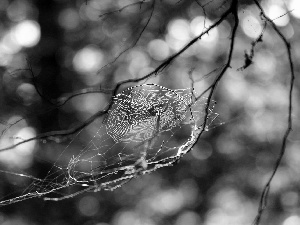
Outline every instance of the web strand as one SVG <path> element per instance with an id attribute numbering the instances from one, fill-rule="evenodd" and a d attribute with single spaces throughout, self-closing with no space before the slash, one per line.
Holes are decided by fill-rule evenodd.
<path id="1" fill-rule="evenodd" d="M 83 129 L 60 155 L 58 159 L 43 179 L 27 175 L 15 173 L 16 176 L 22 176 L 33 181 L 22 195 L 0 201 L 0 206 L 10 204 L 32 198 L 41 197 L 45 200 L 57 201 L 67 199 L 86 192 L 105 190 L 112 191 L 123 186 L 131 180 L 138 177 L 155 171 L 160 168 L 171 166 L 190 151 L 201 135 L 205 131 L 211 126 L 218 115 L 214 111 L 213 103 L 206 114 L 207 98 L 201 98 L 195 102 L 190 89 L 183 89 L 173 90 L 154 84 L 145 84 L 129 88 L 114 97 L 114 102 L 106 118 L 90 141 L 76 153 L 75 149 L 79 149 L 75 141 L 84 133 Z"/>

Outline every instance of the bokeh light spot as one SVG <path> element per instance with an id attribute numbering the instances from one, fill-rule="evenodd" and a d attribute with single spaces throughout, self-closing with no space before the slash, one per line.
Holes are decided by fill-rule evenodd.
<path id="1" fill-rule="evenodd" d="M 259 36 L 262 31 L 262 26 L 258 20 L 257 18 L 250 14 L 250 15 L 247 16 L 243 18 L 242 23 L 242 28 L 244 32 L 248 37 L 253 38 L 257 38 Z"/>
<path id="2" fill-rule="evenodd" d="M 34 128 L 30 127 L 26 127 L 24 128 L 19 130 L 15 136 L 14 143 L 14 144 L 18 144 L 18 143 L 23 141 L 24 140 L 32 138 L 36 136 L 36 132 Z M 23 144 L 17 146 L 16 149 L 20 155 L 28 155 L 32 154 L 35 146 L 36 142 L 34 139 L 33 141 L 27 142 Z"/>
<path id="3" fill-rule="evenodd" d="M 212 25 L 212 21 L 202 16 L 198 16 L 191 21 L 190 28 L 191 32 L 195 37 L 200 35 L 203 32 L 207 30 L 208 27 Z M 209 33 L 202 36 L 201 41 L 210 42 L 214 42 L 217 40 L 218 36 L 218 31 L 217 27 L 215 28 L 213 28 Z"/>
<path id="4" fill-rule="evenodd" d="M 69 30 L 77 28 L 79 24 L 80 20 L 80 18 L 78 14 L 74 9 L 70 8 L 69 8 L 60 12 L 58 19 L 59 25 L 64 28 Z"/>
<path id="5" fill-rule="evenodd" d="M 85 216 L 93 216 L 98 213 L 99 209 L 99 203 L 97 199 L 93 196 L 84 196 L 86 197 L 81 198 L 79 202 L 78 203 L 78 208 L 81 214 Z"/>
<path id="6" fill-rule="evenodd" d="M 154 39 L 156 40 L 152 40 L 148 45 L 148 51 L 151 57 L 156 60 L 159 61 L 166 59 L 169 55 L 170 54 L 170 50 L 168 44 L 164 41 L 160 39 Z"/>
<path id="7" fill-rule="evenodd" d="M 10 1 L 10 3 L 6 10 L 7 15 L 10 20 L 16 22 L 20 21 L 25 19 L 30 8 L 29 4 L 25 1 L 17 0 L 19 1 Z M 1 0 L 2 3 L 3 0 Z"/>
<path id="8" fill-rule="evenodd" d="M 169 215 L 173 215 L 177 213 L 184 206 L 185 202 L 185 200 L 182 192 L 178 190 L 174 189 L 171 189 L 160 192 L 156 196 L 149 200 L 150 206 L 154 212 L 161 214 Z"/>
<path id="9" fill-rule="evenodd" d="M 128 69 L 130 73 L 136 76 L 138 75 L 140 71 L 148 66 L 150 62 L 149 56 L 143 51 L 142 50 L 134 49 L 136 50 L 132 50 L 128 55 L 129 67 Z"/>
<path id="10" fill-rule="evenodd" d="M 29 105 L 33 103 L 36 92 L 36 90 L 34 86 L 32 84 L 28 83 L 23 83 L 18 86 L 17 91 L 18 96 L 23 100 L 23 104 L 25 105 Z"/>
<path id="11" fill-rule="evenodd" d="M 277 62 L 275 56 L 269 51 L 258 51 L 255 56 L 254 63 L 254 68 L 257 72 L 256 74 L 258 75 L 255 77 L 259 80 L 264 81 L 271 81 L 274 77 L 276 74 L 276 66 Z M 265 63 L 260 63 L 263 62 Z"/>
<path id="12" fill-rule="evenodd" d="M 73 65 L 76 70 L 81 73 L 92 73 L 97 71 L 101 66 L 103 62 L 103 54 L 101 50 L 100 49 L 93 46 L 87 46 L 83 48 L 76 53 L 73 59 Z"/>
<path id="13" fill-rule="evenodd" d="M 284 220 L 283 225 L 299 225 L 300 223 L 300 216 L 294 215 L 292 216 L 291 216 Z"/>
<path id="14" fill-rule="evenodd" d="M 21 50 L 21 46 L 17 43 L 15 38 L 12 32 L 7 32 L 2 39 L 0 43 L 0 54 L 5 57 L 4 53 L 5 54 L 14 54 L 20 51 Z"/>
<path id="15" fill-rule="evenodd" d="M 181 19 L 176 19 L 172 21 L 168 24 L 168 31 L 172 38 L 177 39 L 182 41 L 186 41 L 190 38 L 189 31 L 189 24 L 187 20 Z"/>
<path id="16" fill-rule="evenodd" d="M 215 27 L 207 33 L 203 35 L 199 41 L 197 43 L 197 48 L 198 48 L 196 52 L 203 52 L 205 48 L 206 49 L 210 49 L 210 50 L 216 47 L 217 46 L 216 44 L 219 38 L 219 34 L 218 27 Z M 208 27 L 212 25 L 212 21 L 202 16 L 198 16 L 193 19 L 190 24 L 190 30 L 194 38 L 195 37 L 196 37 L 207 30 Z M 209 55 L 213 53 L 213 51 L 210 51 L 206 52 L 205 57 L 210 58 Z"/>
<path id="17" fill-rule="evenodd" d="M 150 219 L 146 218 L 144 218 L 136 212 L 134 211 L 121 211 L 123 212 L 119 212 L 114 218 L 112 225 L 142 225 L 140 224 L 147 225 L 154 225 L 157 223 L 152 222 Z"/>
<path id="18" fill-rule="evenodd" d="M 180 215 L 176 221 L 175 225 L 196 225 L 201 224 L 201 220 L 200 216 L 196 213 L 191 211 L 192 212 L 185 212 Z"/>
<path id="19" fill-rule="evenodd" d="M 34 139 L 33 141 L 27 142 L 17 146 L 15 148 L 8 151 L 0 152 L 0 162 L 12 168 L 15 167 L 22 169 L 20 168 L 27 168 L 31 165 L 33 157 L 33 153 L 35 148 L 36 142 Z M 17 144 L 23 141 L 24 140 L 32 138 L 36 136 L 36 132 L 34 128 L 30 127 L 24 127 L 17 131 L 15 135 L 13 137 L 13 143 L 11 143 L 11 140 L 6 138 L 2 140 L 0 146 L 6 147 L 12 144 Z"/>
<path id="20" fill-rule="evenodd" d="M 36 45 L 39 42 L 41 34 L 40 27 L 38 23 L 34 21 L 30 20 L 25 20 L 16 25 L 13 30 L 15 40 L 20 46 L 27 47 L 32 47 Z"/>
<path id="21" fill-rule="evenodd" d="M 282 204 L 286 207 L 296 207 L 299 201 L 299 193 L 290 191 L 291 192 L 283 192 L 281 196 L 281 200 L 280 198 Z"/>
<path id="22" fill-rule="evenodd" d="M 281 6 L 274 4 L 269 7 L 268 14 L 271 19 L 273 19 L 273 22 L 278 26 L 286 26 L 289 22 L 290 21 L 289 16 L 290 15 L 286 14 L 286 10 L 281 7 Z"/>
<path id="23" fill-rule="evenodd" d="M 293 10 L 290 13 L 295 17 L 299 19 L 300 19 L 300 1 L 298 0 L 290 0 L 288 4 L 289 4 L 288 6 L 289 10 Z"/>
<path id="24" fill-rule="evenodd" d="M 91 113 L 95 113 L 98 111 L 103 109 L 108 103 L 108 102 L 104 95 L 89 93 L 91 94 L 87 94 L 78 96 L 77 97 L 72 99 L 72 107 L 76 110 L 78 119 L 85 119 L 87 115 L 90 115 Z"/>
<path id="25" fill-rule="evenodd" d="M 202 141 L 200 142 L 199 143 L 196 148 L 194 148 L 192 152 L 191 152 L 193 156 L 194 157 L 199 160 L 204 160 L 209 158 L 212 154 L 212 149 L 211 145 L 207 142 Z"/>

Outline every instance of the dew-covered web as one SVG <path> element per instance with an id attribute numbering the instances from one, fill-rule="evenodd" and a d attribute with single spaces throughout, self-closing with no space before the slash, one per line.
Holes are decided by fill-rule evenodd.
<path id="1" fill-rule="evenodd" d="M 126 89 L 113 98 L 113 104 L 92 139 L 80 149 L 74 145 L 83 131 L 79 133 L 58 157 L 55 163 L 45 177 L 41 179 L 26 174 L 15 174 L 32 180 L 31 184 L 21 195 L 0 201 L 1 206 L 36 197 L 42 197 L 46 200 L 60 200 L 74 196 L 87 191 L 113 190 L 120 187 L 132 179 L 154 171 L 160 168 L 173 165 L 176 161 L 192 149 L 202 132 L 209 129 L 219 114 L 213 113 L 214 101 L 207 108 L 207 98 L 195 99 L 195 93 L 192 93 L 192 89 L 177 89 L 173 90 L 154 84 L 145 84 Z"/>
<path id="2" fill-rule="evenodd" d="M 110 110 L 106 124 L 107 132 L 114 140 L 116 142 L 142 142 L 154 138 L 156 133 L 160 133 L 167 131 L 180 124 L 181 121 L 185 118 L 187 109 L 191 102 L 192 98 L 191 93 L 186 90 L 179 90 L 175 91 L 156 85 L 149 85 L 147 84 L 136 87 L 130 88 L 117 95 L 115 98 L 112 110 Z"/>

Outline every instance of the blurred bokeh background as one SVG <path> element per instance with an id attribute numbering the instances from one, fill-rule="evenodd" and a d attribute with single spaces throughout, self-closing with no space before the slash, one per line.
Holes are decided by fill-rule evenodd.
<path id="1" fill-rule="evenodd" d="M 232 66 L 221 81 L 214 96 L 217 103 L 215 110 L 224 124 L 206 132 L 198 142 L 194 149 L 175 166 L 162 169 L 133 181 L 114 191 L 89 192 L 63 201 L 50 202 L 37 198 L 5 206 L 0 208 L 0 225 L 23 225 L 44 224 L 67 225 L 71 224 L 90 225 L 154 225 L 158 224 L 191 225 L 251 224 L 256 214 L 261 192 L 271 173 L 279 152 L 284 131 L 287 125 L 288 88 L 290 76 L 288 60 L 283 42 L 268 25 L 263 37 L 263 41 L 256 46 L 253 64 L 244 70 L 238 70 L 244 63 L 244 53 L 251 50 L 251 44 L 260 34 L 263 28 L 258 9 L 249 1 L 240 1 L 239 10 L 240 23 L 236 36 Z M 91 93 L 77 96 L 60 107 L 55 107 L 71 94 L 102 88 L 111 90 L 118 81 L 141 77 L 152 70 L 218 19 L 229 6 L 231 1 L 214 0 L 210 1 L 197 1 L 206 6 L 202 8 L 194 0 L 177 1 L 173 0 L 156 1 L 153 10 L 153 1 L 145 1 L 117 11 L 126 5 L 137 2 L 128 0 L 50 0 L 46 1 L 30 0 L 0 0 L 0 7 L 0 149 L 43 132 L 72 128 L 109 104 L 111 94 Z M 228 52 L 233 21 L 230 17 L 181 55 L 159 75 L 151 78 L 146 82 L 159 84 L 173 89 L 190 87 L 189 72 L 194 77 L 196 92 L 201 93 L 210 83 L 225 61 Z M 263 225 L 300 225 L 300 157 L 299 78 L 294 90 L 293 131 L 288 140 L 285 157 L 272 183 L 268 205 L 262 220 Z M 66 140 L 34 141 L 0 153 L 0 198 L 4 199 L 25 193 L 31 179 L 13 173 L 29 174 L 40 178 L 46 175 L 70 141 L 78 137 L 70 136 Z M 300 2 L 296 0 L 262 0 L 261 3 L 267 14 L 291 43 L 296 76 L 299 72 L 300 48 Z M 95 134 L 101 123 L 101 118 L 83 131 L 83 137 L 76 148 L 81 149 Z M 114 58 L 127 49 L 115 62 Z M 111 61 L 110 65 L 99 71 L 105 65 Z"/>

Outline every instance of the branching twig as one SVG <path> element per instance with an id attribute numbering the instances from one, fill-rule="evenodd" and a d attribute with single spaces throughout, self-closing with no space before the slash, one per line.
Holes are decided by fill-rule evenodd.
<path id="1" fill-rule="evenodd" d="M 206 129 L 206 125 L 207 127 L 209 113 L 210 103 L 212 101 L 212 97 L 214 93 L 219 82 L 227 70 L 230 66 L 231 61 L 234 48 L 236 33 L 239 24 L 238 9 L 238 0 L 233 0 L 229 9 L 225 12 L 226 16 L 229 14 L 232 14 L 234 18 L 234 26 L 232 30 L 231 37 L 231 41 L 228 56 L 227 61 L 224 67 L 220 73 L 216 78 L 213 83 L 206 91 L 210 90 L 209 96 L 208 97 L 206 101 L 205 111 L 204 120 L 202 125 L 200 128 L 199 135 L 197 135 L 197 140 L 202 134 Z M 192 150 L 193 146 L 198 142 L 196 140 L 189 148 L 186 153 L 191 150 Z M 196 99 L 197 100 L 201 98 L 199 95 Z M 181 158 L 179 158 L 173 163 L 175 163 Z"/>
<path id="2" fill-rule="evenodd" d="M 209 87 L 210 91 L 207 99 L 207 103 L 205 109 L 205 118 L 202 129 L 202 133 L 205 131 L 209 113 L 209 108 L 212 97 L 217 86 L 219 81 L 221 80 L 228 68 L 230 68 L 231 61 L 234 48 L 236 33 L 239 24 L 238 9 L 238 0 L 233 0 L 232 2 L 229 10 L 232 14 L 234 18 L 234 24 L 231 35 L 231 41 L 228 56 L 227 61 L 225 65 L 218 76 L 215 79 L 212 85 Z"/>
<path id="3" fill-rule="evenodd" d="M 228 9 L 221 17 L 221 18 L 214 23 L 208 28 L 199 35 L 186 44 L 183 48 L 173 55 L 171 56 L 162 63 L 154 70 L 148 74 L 140 78 L 137 78 L 125 80 L 118 83 L 117 84 L 116 86 L 113 94 L 115 95 L 117 92 L 119 87 L 124 84 L 129 83 L 134 83 L 147 79 L 152 76 L 155 75 L 156 75 L 166 68 L 169 65 L 180 55 L 193 45 L 195 43 L 202 38 L 202 36 L 208 33 L 214 28 L 224 21 L 231 12 L 231 9 Z"/>
<path id="4" fill-rule="evenodd" d="M 93 93 L 112 94 L 114 90 L 110 89 L 104 89 L 100 87 L 99 89 L 91 88 L 86 88 L 72 93 L 60 98 L 55 102 L 52 100 L 47 101 L 49 104 L 51 101 L 51 108 L 46 110 L 42 112 L 35 112 L 35 114 L 31 114 L 25 118 L 27 119 L 33 118 L 39 115 L 46 114 L 64 105 L 72 99 L 81 95 L 91 94 Z M 6 133 L 7 129 L 8 130 L 13 126 L 24 120 L 24 118 L 21 118 L 16 121 L 11 123 L 7 123 L 7 122 L 1 124 L 7 126 L 1 131 L 0 138 Z M 29 69 L 19 69 L 15 71 L 13 72 L 22 71 L 26 70 L 31 72 L 33 77 L 34 76 L 31 68 Z M 43 95 L 39 94 L 40 97 L 45 100 L 46 99 Z M 37 91 L 37 88 L 36 83 L 34 86 Z"/>
<path id="5" fill-rule="evenodd" d="M 102 111 L 98 111 L 98 112 L 94 114 L 82 123 L 81 123 L 77 126 L 67 130 L 57 131 L 52 131 L 40 134 L 34 137 L 27 139 L 24 140 L 16 144 L 0 149 L 0 152 L 15 148 L 15 147 L 20 145 L 31 141 L 38 140 L 49 139 L 53 137 L 57 137 L 68 136 L 76 133 L 83 129 L 85 127 L 92 123 L 94 120 L 103 115 L 106 113 L 107 113 L 108 109 L 106 109 Z"/>
<path id="6" fill-rule="evenodd" d="M 129 47 L 125 49 L 121 52 L 111 61 L 98 70 L 98 74 L 99 73 L 105 68 L 116 62 L 122 55 L 130 49 L 131 49 L 136 46 L 136 45 L 140 39 L 145 30 L 150 22 L 151 18 L 152 18 L 155 7 L 155 1 L 157 0 L 153 0 L 153 3 L 152 3 L 150 15 L 147 20 L 145 25 L 143 27 L 141 31 L 134 42 Z"/>
<path id="7" fill-rule="evenodd" d="M 204 75 L 199 78 L 194 80 L 195 83 L 199 82 L 209 77 L 215 72 L 225 67 L 227 65 L 225 64 L 223 65 L 222 65 L 216 68 Z"/>
<path id="8" fill-rule="evenodd" d="M 206 28 L 205 22 L 207 17 L 205 9 L 205 6 L 211 2 L 209 2 L 203 5 L 198 1 L 200 0 L 193 0 L 195 1 L 197 5 L 199 5 L 200 8 L 201 6 L 204 16 L 204 28 Z"/>
<path id="9" fill-rule="evenodd" d="M 5 126 L 4 131 L 3 129 L 0 135 L 0 139 L 5 133 L 5 132 L 13 126 L 17 124 L 18 123 L 24 119 L 22 118 L 19 119 L 12 123 L 7 123 L 5 124 L 6 128 Z"/>
<path id="10" fill-rule="evenodd" d="M 189 48 L 195 43 L 202 38 L 202 36 L 206 34 L 221 23 L 232 13 L 233 15 L 236 14 L 233 10 L 237 10 L 233 6 L 237 4 L 236 0 L 233 0 L 232 6 L 226 11 L 222 14 L 219 20 L 214 23 L 208 28 L 199 35 L 186 44 L 183 48 L 160 64 L 156 69 L 142 77 L 138 78 L 130 79 L 118 82 L 112 92 L 112 98 L 117 94 L 117 92 L 122 85 L 130 83 L 136 83 L 140 81 L 145 80 L 149 78 L 154 75 L 156 75 L 166 68 L 169 65 L 179 56 Z M 27 142 L 35 140 L 46 139 L 50 137 L 54 137 L 67 136 L 75 133 L 79 131 L 91 123 L 97 118 L 107 113 L 111 107 L 113 103 L 112 99 L 105 110 L 100 111 L 93 115 L 88 119 L 78 126 L 68 130 L 60 131 L 54 131 L 41 134 L 29 139 L 24 140 L 15 145 L 9 146 L 0 150 L 1 151 L 12 149 L 17 146 Z M 215 80 L 213 89 L 215 89 L 216 85 L 223 75 L 228 67 L 230 67 L 230 61 L 227 66 L 227 67 L 223 69 L 217 79 Z M 231 49 L 230 54 L 230 59 L 231 61 L 231 57 L 233 48 L 233 43 L 232 41 L 230 48 Z M 207 110 L 208 113 L 208 107 Z"/>
<path id="11" fill-rule="evenodd" d="M 136 5 L 140 5 L 140 8 L 145 2 L 145 0 L 140 0 L 140 1 L 123 6 L 125 7 L 119 8 L 119 9 L 104 13 L 104 14 L 99 15 L 99 18 L 110 15 L 115 13 L 119 13 L 123 11 L 125 9 Z"/>
<path id="12" fill-rule="evenodd" d="M 289 61 L 289 63 L 290 71 L 291 75 L 289 87 L 289 95 L 288 116 L 287 123 L 288 125 L 286 129 L 285 133 L 283 137 L 280 152 L 276 161 L 273 171 L 266 184 L 261 195 L 257 214 L 255 219 L 253 223 L 253 225 L 259 225 L 261 220 L 262 215 L 264 211 L 267 206 L 267 201 L 269 194 L 270 186 L 273 179 L 280 165 L 286 149 L 286 145 L 287 139 L 289 135 L 292 130 L 292 96 L 294 84 L 295 76 L 294 67 L 292 59 L 291 48 L 290 44 L 281 32 L 274 23 L 265 13 L 259 2 L 257 0 L 253 0 L 259 9 L 263 18 L 270 24 L 276 33 L 282 40 L 283 41 L 286 48 Z"/>
<path id="13" fill-rule="evenodd" d="M 31 66 L 31 65 L 27 59 L 27 61 L 28 69 L 31 75 L 32 84 L 33 84 L 39 96 L 48 103 L 52 105 L 56 105 L 54 103 L 42 94 L 39 90 L 38 86 L 36 82 L 36 77 L 34 75 L 33 70 Z"/>
<path id="14" fill-rule="evenodd" d="M 194 88 L 195 80 L 194 82 L 193 75 L 192 74 L 195 68 L 192 68 L 188 73 L 189 78 L 191 82 L 191 91 L 193 99 L 196 99 Z"/>
<path id="15" fill-rule="evenodd" d="M 56 106 L 56 108 L 64 105 L 69 101 L 75 97 L 82 95 L 90 94 L 95 93 L 112 94 L 113 92 L 113 90 L 109 89 L 103 89 L 100 87 L 99 89 L 91 88 L 86 88 L 65 96 L 58 99 Z"/>
<path id="16" fill-rule="evenodd" d="M 249 67 L 253 62 L 254 55 L 255 53 L 254 49 L 258 43 L 263 41 L 262 38 L 265 31 L 266 29 L 267 23 L 265 20 L 263 28 L 260 34 L 257 38 L 256 40 L 251 43 L 251 47 L 250 54 L 248 54 L 245 50 L 245 54 L 244 56 L 245 58 L 244 65 L 237 70 L 240 71 L 241 71 Z"/>
<path id="17" fill-rule="evenodd" d="M 273 19 L 272 20 L 272 21 L 276 20 L 285 16 L 295 10 L 293 9 L 291 10 L 289 10 L 285 13 Z"/>

